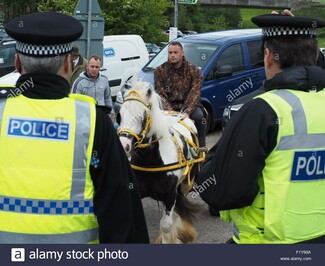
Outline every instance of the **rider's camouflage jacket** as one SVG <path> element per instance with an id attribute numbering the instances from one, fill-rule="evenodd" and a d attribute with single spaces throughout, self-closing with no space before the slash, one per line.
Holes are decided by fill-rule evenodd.
<path id="1" fill-rule="evenodd" d="M 203 77 L 199 68 L 187 60 L 183 56 L 183 63 L 181 67 L 177 69 L 171 64 L 168 61 L 159 66 L 155 71 L 154 75 L 155 83 L 155 88 L 156 92 L 160 95 L 164 103 L 164 109 L 187 113 L 190 116 L 199 104 L 200 106 L 201 89 Z"/>

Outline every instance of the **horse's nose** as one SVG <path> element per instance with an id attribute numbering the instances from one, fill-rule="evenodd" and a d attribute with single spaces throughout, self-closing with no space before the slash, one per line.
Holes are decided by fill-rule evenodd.
<path id="1" fill-rule="evenodd" d="M 131 140 L 125 137 L 120 137 L 120 140 L 124 149 L 124 150 L 126 153 L 130 153 L 132 148 L 131 144 Z"/>

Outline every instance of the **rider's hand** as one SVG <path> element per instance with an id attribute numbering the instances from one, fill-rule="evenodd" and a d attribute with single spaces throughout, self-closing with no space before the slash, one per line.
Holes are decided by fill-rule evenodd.
<path id="1" fill-rule="evenodd" d="M 190 118 L 188 117 L 190 116 L 186 113 L 183 113 L 182 119 Z"/>

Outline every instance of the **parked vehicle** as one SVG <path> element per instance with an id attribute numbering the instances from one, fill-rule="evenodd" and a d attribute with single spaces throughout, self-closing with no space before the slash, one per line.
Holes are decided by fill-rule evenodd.
<path id="1" fill-rule="evenodd" d="M 10 39 L 4 38 L 0 43 L 0 77 L 1 77 L 15 70 L 15 66 L 14 65 L 16 49 L 15 47 L 16 43 L 16 41 L 12 39 Z"/>
<path id="2" fill-rule="evenodd" d="M 8 36 L 4 28 L 4 25 L 2 24 L 0 24 L 0 40 L 7 38 Z"/>
<path id="3" fill-rule="evenodd" d="M 251 100 L 255 97 L 265 92 L 264 88 L 262 86 L 261 88 L 233 101 L 230 105 L 226 106 L 224 109 L 222 121 L 222 128 L 223 128 L 227 125 L 231 118 L 232 117 L 233 117 L 236 112 L 238 112 L 241 107 L 247 102 Z"/>
<path id="4" fill-rule="evenodd" d="M 182 32 L 186 35 L 193 35 L 198 34 L 198 32 L 189 30 L 182 30 Z"/>
<path id="5" fill-rule="evenodd" d="M 149 59 L 153 58 L 161 49 L 161 47 L 153 43 L 145 43 L 147 49 L 149 54 Z"/>
<path id="6" fill-rule="evenodd" d="M 142 68 L 149 60 L 149 56 L 148 51 L 144 42 L 140 35 L 110 35 L 108 36 L 104 36 L 103 43 L 103 69 L 102 74 L 106 75 L 109 81 L 114 101 L 117 93 L 125 83 L 128 80 Z"/>
<path id="7" fill-rule="evenodd" d="M 201 101 L 208 113 L 207 127 L 212 130 L 216 122 L 221 121 L 224 108 L 230 104 L 230 102 L 259 88 L 265 78 L 263 56 L 261 48 L 262 44 L 261 38 L 262 34 L 260 29 L 243 29 L 235 30 L 221 31 L 184 36 L 173 41 L 179 41 L 183 45 L 186 58 L 200 68 L 204 77 L 201 96 Z M 137 76 L 140 78 L 153 84 L 153 73 L 156 68 L 167 60 L 168 50 L 168 46 L 166 46 L 147 64 L 144 66 Z"/>
<path id="8" fill-rule="evenodd" d="M 177 31 L 177 37 L 181 37 L 185 35 L 184 34 L 182 31 L 178 30 Z M 164 33 L 164 34 L 169 35 L 170 33 L 169 29 L 168 31 L 167 29 Z"/>

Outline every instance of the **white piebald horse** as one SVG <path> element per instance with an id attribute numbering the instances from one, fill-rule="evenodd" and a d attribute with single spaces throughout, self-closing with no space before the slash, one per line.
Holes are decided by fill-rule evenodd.
<path id="1" fill-rule="evenodd" d="M 120 140 L 130 160 L 136 176 L 142 198 L 146 197 L 150 197 L 163 203 L 165 207 L 163 216 L 160 222 L 160 233 L 157 239 L 157 243 L 184 243 L 193 242 L 196 236 L 196 232 L 193 226 L 193 222 L 194 214 L 199 210 L 198 206 L 190 202 L 186 197 L 186 195 L 192 187 L 195 175 L 199 169 L 199 165 L 204 159 L 203 155 L 199 152 L 196 131 L 193 121 L 188 118 L 182 119 L 182 114 L 177 114 L 169 115 L 161 109 L 161 99 L 149 83 L 138 81 L 134 81 L 132 85 L 132 89 L 126 93 L 125 100 L 120 109 L 120 125 L 119 132 Z"/>

